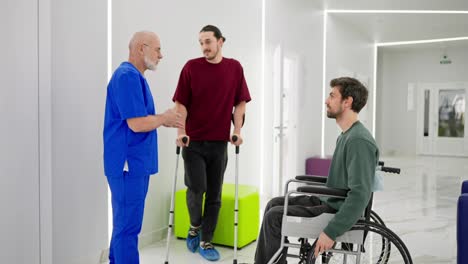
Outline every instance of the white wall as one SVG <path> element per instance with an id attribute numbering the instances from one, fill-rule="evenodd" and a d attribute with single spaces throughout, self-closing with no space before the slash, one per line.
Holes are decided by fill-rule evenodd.
<path id="1" fill-rule="evenodd" d="M 161 112 L 168 108 L 173 106 L 172 97 L 182 68 L 186 61 L 193 58 L 202 56 L 198 41 L 198 33 L 205 24 L 216 24 L 227 38 L 223 50 L 223 56 L 235 58 L 240 61 L 244 68 L 245 75 L 253 101 L 247 105 L 246 124 L 242 132 L 245 144 L 241 147 L 240 162 L 240 183 L 258 186 L 260 174 L 260 124 L 260 100 L 262 93 L 260 88 L 261 80 L 261 1 L 217 1 L 213 0 L 201 2 L 186 1 L 183 9 L 178 2 L 140 0 L 136 1 L 121 1 L 113 1 L 113 51 L 112 62 L 113 70 L 123 61 L 128 59 L 128 42 L 133 32 L 141 30 L 150 30 L 158 33 L 161 39 L 163 59 L 160 63 L 156 72 L 147 72 L 146 75 L 154 97 L 157 110 Z M 160 172 L 152 177 L 146 203 L 144 223 L 141 238 L 141 245 L 145 245 L 166 235 L 170 197 L 170 192 L 175 166 L 175 144 L 176 130 L 162 128 L 158 130 L 159 136 L 159 156 Z M 234 182 L 234 167 L 235 161 L 234 148 L 229 146 L 229 163 L 225 176 L 225 182 Z M 181 157 L 178 178 L 178 188 L 183 188 L 183 163 Z"/>
<path id="2" fill-rule="evenodd" d="M 442 48 L 432 46 L 418 45 L 419 48 L 396 49 L 394 48 L 379 48 L 378 73 L 378 100 L 376 129 L 377 133 L 376 137 L 383 154 L 388 155 L 398 154 L 399 155 L 416 155 L 416 110 L 408 111 L 407 107 L 408 89 L 408 83 L 429 82 L 449 82 L 468 81 L 466 69 L 468 68 L 468 49 L 466 46 L 450 47 L 446 49 L 449 56 L 452 60 L 452 64 L 442 65 L 439 63 L 442 53 Z M 417 96 L 416 90 L 414 95 Z M 414 102 L 416 104 L 416 96 Z"/>
<path id="3" fill-rule="evenodd" d="M 372 130 L 372 103 L 373 89 L 372 85 L 373 73 L 373 59 L 374 47 L 373 42 L 370 37 L 363 33 L 358 31 L 350 25 L 344 23 L 336 16 L 329 13 L 327 23 L 327 31 L 326 72 L 325 93 L 327 97 L 330 91 L 329 81 L 334 78 L 346 76 L 358 78 L 362 81 L 368 80 L 369 98 L 367 104 L 361 111 L 359 118 L 368 129 Z M 337 137 L 341 132 L 334 119 L 327 118 L 325 112 L 325 155 L 332 155 L 335 147 Z M 322 105 L 325 99 L 322 99 Z"/>
<path id="4" fill-rule="evenodd" d="M 0 92 L 2 122 L 0 164 L 5 179 L 0 191 L 1 210 L 4 214 L 1 219 L 0 258 L 4 263 L 98 263 L 102 248 L 107 247 L 107 190 L 102 170 L 101 129 L 106 78 L 106 16 L 106 3 L 40 0 L 36 1 L 23 0 L 5 2 L 0 11 L 2 33 L 6 35 L 0 46 L 4 53 L 1 69 L 1 80 L 4 85 Z"/>
<path id="5" fill-rule="evenodd" d="M 89 0 L 77 1 L 53 1 L 51 7 L 51 63 L 52 147 L 51 145 L 52 172 L 53 264 L 64 263 L 98 263 L 102 249 L 107 248 L 107 185 L 102 163 L 102 133 L 107 75 L 106 59 L 107 53 L 107 17 L 107 9 L 106 2 Z"/>
<path id="6" fill-rule="evenodd" d="M 51 13 L 51 0 L 38 0 L 38 42 L 39 92 L 38 96 L 39 108 L 39 157 L 39 172 L 40 182 L 39 182 L 40 196 L 40 263 L 53 263 L 53 215 L 52 208 L 53 204 L 52 195 L 52 106 L 51 63 L 52 59 L 51 34 L 51 22 L 52 18 Z"/>
<path id="7" fill-rule="evenodd" d="M 0 187 L 0 210 L 2 214 L 0 220 L 0 258 L 2 263 L 39 263 L 40 244 L 39 239 L 39 166 L 38 121 L 38 31 L 37 27 L 38 15 L 38 6 L 35 0 L 4 1 L 0 10 L 0 30 L 2 34 L 0 48 L 3 52 L 2 61 L 0 68 L 0 81 L 2 85 L 0 92 L 0 147 L 0 163 L 2 183 Z"/>
<path id="8" fill-rule="evenodd" d="M 274 192 L 271 178 L 273 174 L 273 144 L 276 132 L 273 128 L 273 115 L 274 111 L 273 90 L 275 83 L 273 64 L 274 51 L 277 46 L 281 46 L 284 54 L 293 54 L 299 58 L 297 102 L 297 110 L 296 114 L 297 124 L 297 149 L 296 160 L 291 166 L 296 174 L 301 174 L 305 172 L 305 158 L 320 154 L 321 127 L 322 67 L 322 61 L 323 11 L 312 1 L 290 1 L 274 0 L 266 1 L 265 64 L 265 93 L 264 97 L 265 107 L 263 119 L 266 132 L 264 142 L 265 164 L 264 168 L 265 174 L 264 186 L 266 196 L 271 196 Z M 296 175 L 284 175 L 284 178 L 290 178 Z"/>

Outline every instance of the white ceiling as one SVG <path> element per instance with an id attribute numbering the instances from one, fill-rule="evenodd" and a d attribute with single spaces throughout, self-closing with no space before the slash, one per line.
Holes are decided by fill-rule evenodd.
<path id="1" fill-rule="evenodd" d="M 468 14 L 399 14 L 345 13 L 329 13 L 329 21 L 351 25 L 358 31 L 368 37 L 369 41 L 374 42 L 383 42 L 406 41 L 428 39 L 446 38 L 468 36 Z M 431 10 L 468 11 L 468 0 L 320 0 L 316 3 L 322 6 L 320 8 L 331 10 Z"/>

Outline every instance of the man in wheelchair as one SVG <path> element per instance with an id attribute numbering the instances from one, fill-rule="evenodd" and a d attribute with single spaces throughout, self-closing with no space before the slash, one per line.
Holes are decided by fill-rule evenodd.
<path id="1" fill-rule="evenodd" d="M 338 138 L 326 183 L 327 187 L 346 190 L 347 194 L 346 199 L 331 197 L 301 196 L 290 197 L 288 201 L 288 216 L 315 217 L 323 213 L 335 213 L 333 218 L 323 230 L 316 241 L 314 251 L 315 256 L 332 248 L 337 238 L 349 230 L 358 220 L 362 215 L 371 197 L 375 174 L 375 170 L 379 159 L 379 151 L 375 141 L 371 134 L 358 119 L 358 114 L 367 102 L 368 94 L 367 88 L 356 79 L 347 77 L 332 79 L 330 83 L 331 91 L 325 103 L 327 107 L 327 117 L 335 119 L 342 132 Z M 278 197 L 273 199 L 266 205 L 263 221 L 257 243 L 255 258 L 255 264 L 267 264 L 281 246 L 281 231 L 284 209 L 284 197 Z M 286 263 L 286 247 L 275 263 L 281 264 Z"/>

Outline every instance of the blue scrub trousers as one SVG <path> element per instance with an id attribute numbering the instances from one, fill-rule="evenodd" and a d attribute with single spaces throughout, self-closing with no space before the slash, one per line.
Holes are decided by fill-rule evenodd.
<path id="1" fill-rule="evenodd" d="M 108 183 L 111 191 L 113 215 L 113 228 L 109 256 L 110 264 L 139 264 L 138 241 L 138 235 L 141 230 L 143 218 L 145 199 L 148 189 L 149 179 L 149 175 L 134 175 L 124 170 L 121 177 L 107 177 Z"/>

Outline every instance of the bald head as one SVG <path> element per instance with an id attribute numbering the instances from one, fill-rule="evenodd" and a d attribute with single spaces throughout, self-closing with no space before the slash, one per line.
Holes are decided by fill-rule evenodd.
<path id="1" fill-rule="evenodd" d="M 133 64 L 143 73 L 146 69 L 155 70 L 157 65 L 162 58 L 160 40 L 157 34 L 154 33 L 154 32 L 146 31 L 135 32 L 129 43 L 129 61 Z"/>
<path id="2" fill-rule="evenodd" d="M 147 43 L 152 43 L 159 42 L 159 38 L 157 34 L 153 32 L 149 31 L 141 31 L 134 33 L 129 43 L 129 49 L 131 53 L 134 49 L 138 49 L 138 47 Z"/>

